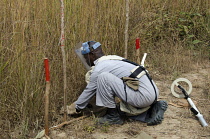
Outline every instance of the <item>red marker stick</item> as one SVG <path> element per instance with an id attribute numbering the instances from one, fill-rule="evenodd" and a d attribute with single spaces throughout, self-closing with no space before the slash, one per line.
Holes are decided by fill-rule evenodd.
<path id="1" fill-rule="evenodd" d="M 50 91 L 49 93 L 50 87 L 50 76 L 49 65 L 49 61 L 46 57 L 44 60 L 45 73 L 46 77 L 46 85 L 45 98 L 44 96 L 45 100 L 45 134 L 48 135 L 49 135 L 49 121 L 48 119 L 49 115 L 48 117 L 49 113 L 49 95 Z"/>
<path id="2" fill-rule="evenodd" d="M 140 39 L 138 38 L 136 38 L 136 50 L 140 48 Z"/>
<path id="3" fill-rule="evenodd" d="M 136 51 L 137 63 L 140 64 L 140 48 L 139 50 L 140 46 L 140 39 L 138 38 L 136 38 Z"/>
<path id="4" fill-rule="evenodd" d="M 45 71 L 46 81 L 50 81 L 50 77 L 49 66 L 49 61 L 46 57 L 44 60 Z"/>

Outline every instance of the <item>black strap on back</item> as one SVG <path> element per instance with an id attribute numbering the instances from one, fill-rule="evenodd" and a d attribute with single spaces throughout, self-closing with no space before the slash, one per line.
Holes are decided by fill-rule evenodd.
<path id="1" fill-rule="evenodd" d="M 145 71 L 145 68 L 143 66 L 139 66 L 129 77 L 134 78 L 136 78 L 140 72 L 141 73 L 143 71 Z"/>
<path id="2" fill-rule="evenodd" d="M 152 104 L 156 103 L 157 99 L 157 93 L 154 85 L 152 81 L 152 79 L 149 75 L 145 68 L 142 66 L 134 62 L 130 61 L 127 59 L 122 59 L 122 61 L 127 62 L 134 65 L 139 66 L 129 77 L 134 78 L 136 78 L 138 74 L 142 72 L 143 71 L 145 71 L 146 75 L 148 78 L 154 89 L 155 93 L 155 99 L 153 103 L 150 105 L 154 105 Z M 127 97 L 127 92 L 126 95 Z"/>

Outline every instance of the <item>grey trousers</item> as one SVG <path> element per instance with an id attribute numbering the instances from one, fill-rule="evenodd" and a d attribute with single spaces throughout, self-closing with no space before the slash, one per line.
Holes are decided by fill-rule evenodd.
<path id="1" fill-rule="evenodd" d="M 116 96 L 124 101 L 126 101 L 126 94 L 124 88 L 124 84 L 122 80 L 114 75 L 107 72 L 102 72 L 98 77 L 97 81 L 96 100 L 96 105 L 99 106 L 103 106 L 109 108 L 116 108 L 115 98 Z M 149 106 L 149 105 L 154 101 L 152 97 L 151 99 L 149 93 L 137 91 L 135 91 L 127 86 L 126 85 L 127 99 L 127 103 L 128 103 L 133 106 L 141 108 Z"/>

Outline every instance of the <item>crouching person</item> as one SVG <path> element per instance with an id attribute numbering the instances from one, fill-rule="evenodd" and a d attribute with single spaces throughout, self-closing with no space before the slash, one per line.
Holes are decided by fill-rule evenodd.
<path id="1" fill-rule="evenodd" d="M 78 113 L 87 107 L 92 97 L 96 95 L 96 105 L 102 107 L 106 107 L 107 109 L 106 114 L 102 117 L 98 119 L 98 124 L 123 124 L 124 122 L 122 116 L 123 114 L 130 118 L 144 122 L 148 122 L 148 125 L 154 125 L 159 124 L 163 121 L 164 113 L 167 108 L 167 101 L 157 101 L 159 93 L 158 89 L 154 82 L 150 77 L 146 70 L 141 66 L 127 60 L 122 57 L 114 55 L 109 55 L 105 56 L 102 50 L 101 43 L 93 41 L 87 41 L 89 42 L 82 43 L 82 45 L 79 52 L 85 60 L 86 64 L 92 68 L 91 72 L 89 72 L 90 77 L 87 86 L 77 100 L 69 107 L 71 111 L 67 111 L 69 114 Z M 116 97 L 121 100 L 119 108 L 115 100 Z"/>

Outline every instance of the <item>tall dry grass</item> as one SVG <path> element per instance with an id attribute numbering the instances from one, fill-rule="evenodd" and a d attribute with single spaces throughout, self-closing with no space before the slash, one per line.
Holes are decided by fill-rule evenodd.
<path id="1" fill-rule="evenodd" d="M 14 129 L 19 131 L 18 137 L 25 137 L 31 131 L 43 128 L 43 118 L 44 112 L 43 99 L 45 87 L 43 62 L 43 58 L 48 57 L 50 61 L 51 80 L 50 101 L 50 119 L 51 123 L 57 120 L 59 110 L 63 104 L 63 79 L 62 58 L 59 44 L 60 34 L 60 0 L 2 0 L 0 6 L 0 87 L 0 137 L 10 136 Z M 193 69 L 195 64 L 208 64 L 209 57 L 210 37 L 210 2 L 207 0 L 193 0 L 189 1 L 183 0 L 153 0 L 149 1 L 145 0 L 130 0 L 128 55 L 128 59 L 135 61 L 135 38 L 141 37 L 141 57 L 144 52 L 148 52 L 147 63 L 152 71 L 158 71 L 161 75 L 168 74 L 176 76 Z M 68 103 L 74 102 L 85 86 L 84 78 L 85 70 L 74 53 L 74 47 L 78 42 L 90 40 L 95 40 L 101 42 L 106 54 L 115 54 L 123 56 L 124 52 L 125 7 L 125 0 L 65 0 L 65 48 L 67 60 L 67 91 Z"/>

